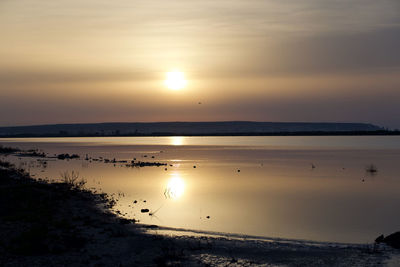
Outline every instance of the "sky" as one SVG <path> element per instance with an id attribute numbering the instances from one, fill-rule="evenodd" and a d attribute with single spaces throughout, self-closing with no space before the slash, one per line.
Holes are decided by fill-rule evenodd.
<path id="1" fill-rule="evenodd" d="M 0 0 L 0 126 L 60 123 L 175 121 L 221 121 L 232 120 L 310 122 L 365 122 L 391 128 L 400 128 L 400 0 L 218 0 L 117 0 L 113 1 L 105 0 Z M 165 86 L 166 73 L 173 70 L 183 71 L 187 85 L 180 90 L 172 90 Z"/>

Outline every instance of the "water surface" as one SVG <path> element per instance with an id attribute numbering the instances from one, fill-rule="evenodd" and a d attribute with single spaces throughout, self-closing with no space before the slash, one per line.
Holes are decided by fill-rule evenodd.
<path id="1" fill-rule="evenodd" d="M 293 238 L 310 240 L 361 243 L 371 242 L 380 233 L 388 234 L 399 230 L 400 216 L 397 211 L 400 201 L 400 165 L 400 138 L 396 136 L 334 137 L 318 137 L 115 137 L 77 138 L 38 138 L 0 139 L 0 144 L 25 148 L 39 148 L 50 154 L 76 153 L 82 156 L 80 160 L 49 160 L 46 169 L 33 158 L 12 159 L 18 164 L 24 164 L 35 176 L 50 179 L 58 179 L 61 172 L 74 170 L 87 180 L 87 186 L 112 194 L 119 199 L 116 208 L 126 216 L 138 219 L 143 223 L 173 227 L 271 237 Z M 127 168 L 123 163 L 109 164 L 98 161 L 84 161 L 86 154 L 92 158 L 103 158 L 121 160 L 133 160 L 165 162 L 168 166 L 159 167 Z M 370 164 L 377 165 L 378 171 L 374 176 L 364 170 Z M 141 212 L 141 208 L 149 208 L 153 216 Z"/>

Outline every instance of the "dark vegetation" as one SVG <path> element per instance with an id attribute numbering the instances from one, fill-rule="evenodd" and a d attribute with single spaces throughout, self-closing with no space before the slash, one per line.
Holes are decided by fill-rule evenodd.
<path id="1" fill-rule="evenodd" d="M 107 212 L 99 209 L 99 205 L 110 208 L 116 203 L 105 194 L 94 194 L 84 188 L 85 181 L 79 178 L 79 173 L 62 173 L 62 182 L 50 183 L 40 180 L 34 180 L 23 169 L 17 169 L 14 165 L 4 161 L 0 161 L 0 266 L 10 265 L 15 266 L 35 266 L 52 265 L 52 260 L 56 261 L 58 266 L 66 264 L 62 259 L 63 255 L 71 255 L 82 252 L 82 249 L 93 241 L 93 234 L 100 236 L 111 223 L 122 224 L 133 223 L 135 220 L 122 220 Z M 89 255 L 83 255 L 74 261 L 83 265 L 91 259 L 95 260 L 97 256 Z M 31 262 L 30 258 L 44 259 L 44 263 L 38 263 Z M 118 227 L 105 234 L 114 235 L 119 232 Z"/>
<path id="2" fill-rule="evenodd" d="M 85 180 L 82 178 L 80 179 L 79 173 L 74 171 L 70 172 L 64 171 L 66 172 L 61 173 L 62 183 L 63 183 L 67 185 L 72 189 L 83 190 L 85 183 L 86 185 L 86 180 Z"/>
<path id="3" fill-rule="evenodd" d="M 66 200 L 77 197 L 80 198 L 85 196 L 83 194 L 78 196 L 78 192 L 83 193 L 83 191 L 66 183 L 50 184 L 40 181 L 35 181 L 31 179 L 27 173 L 7 162 L 0 161 L 0 195 L 0 234 L 2 234 L 0 241 L 0 250 L 7 254 L 18 255 L 33 255 L 51 253 L 60 253 L 70 250 L 77 250 L 85 244 L 85 239 L 81 237 L 78 230 L 71 223 L 72 217 L 68 216 L 68 211 L 62 208 Z"/>
<path id="4" fill-rule="evenodd" d="M 13 164 L 0 160 L 0 266 L 148 266 L 177 266 L 187 259 L 184 253 L 188 251 L 183 245 L 163 237 L 144 234 L 140 229 L 128 231 L 126 227 L 135 223 L 133 219 L 121 218 L 107 211 L 115 202 L 104 194 L 95 194 L 85 189 L 77 172 L 62 173 L 62 182 L 50 183 L 40 180 L 34 180 L 23 169 L 17 169 Z M 99 204 L 108 209 L 98 209 Z"/>
<path id="5" fill-rule="evenodd" d="M 46 155 L 44 152 L 37 149 L 22 150 L 18 148 L 11 147 L 7 147 L 0 145 L 0 154 L 6 154 L 4 155 L 12 154 L 16 154 L 21 157 L 46 157 Z"/>
<path id="6" fill-rule="evenodd" d="M 25 150 L 27 151 L 20 150 L 22 151 L 18 152 L 18 156 L 23 157 L 34 157 L 45 158 L 46 156 L 46 154 L 44 152 L 37 149 L 36 149 Z"/>
<path id="7" fill-rule="evenodd" d="M 132 160 L 131 163 L 127 164 L 126 163 L 126 167 L 141 167 L 158 166 L 156 167 L 162 166 L 166 166 L 167 164 L 168 163 L 152 162 L 148 162 L 136 161 Z"/>
<path id="8" fill-rule="evenodd" d="M 9 154 L 13 153 L 18 152 L 21 150 L 17 148 L 8 147 L 5 147 L 1 145 L 0 146 L 0 154 Z"/>
<path id="9" fill-rule="evenodd" d="M 70 159 L 76 159 L 80 158 L 80 156 L 76 154 L 73 154 L 71 155 L 67 153 L 65 154 L 61 154 L 57 155 L 57 158 L 61 160 Z"/>
<path id="10" fill-rule="evenodd" d="M 23 150 L 16 148 L 0 146 L 0 154 L 8 155 L 13 154 L 19 157 L 45 158 L 55 158 L 59 160 L 63 160 L 80 159 L 80 155 L 76 154 L 62 153 L 57 155 L 51 156 L 46 155 L 43 151 L 37 149 Z M 129 162 L 126 160 L 109 159 L 100 157 L 101 158 L 91 158 L 86 154 L 84 160 L 89 161 L 109 163 L 116 165 L 117 163 L 122 164 L 126 167 L 150 167 L 154 166 L 158 167 L 167 165 L 167 163 L 155 162 L 137 161 L 135 158 Z M 66 173 L 63 173 L 62 176 L 63 179 L 69 179 L 73 177 L 66 177 Z M 43 161 L 42 164 L 47 165 L 47 161 Z M 147 155 L 143 155 L 143 157 L 147 158 Z M 152 156 L 153 160 L 156 157 Z M 71 174 L 74 175 L 74 173 Z"/>

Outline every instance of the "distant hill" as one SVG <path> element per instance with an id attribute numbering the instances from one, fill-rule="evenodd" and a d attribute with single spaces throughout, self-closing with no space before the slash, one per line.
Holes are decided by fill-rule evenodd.
<path id="1" fill-rule="evenodd" d="M 384 131 L 381 127 L 372 124 L 358 123 L 314 123 L 270 122 L 230 121 L 222 122 L 163 122 L 141 123 L 102 123 L 80 124 L 65 124 L 43 125 L 28 126 L 0 127 L 0 136 L 4 137 L 53 136 L 155 136 L 178 135 L 303 135 L 345 134 L 370 133 Z"/>

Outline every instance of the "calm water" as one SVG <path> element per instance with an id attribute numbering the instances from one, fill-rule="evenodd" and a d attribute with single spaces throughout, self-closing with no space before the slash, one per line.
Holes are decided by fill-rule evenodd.
<path id="1" fill-rule="evenodd" d="M 125 137 L 107 138 L 44 138 L 0 139 L 0 144 L 25 148 L 39 148 L 50 154 L 75 153 L 81 155 L 81 159 L 68 161 L 50 160 L 46 169 L 39 165 L 34 158 L 11 159 L 19 164 L 26 163 L 25 167 L 38 177 L 58 180 L 61 172 L 74 170 L 87 180 L 87 187 L 100 189 L 119 198 L 117 208 L 128 217 L 134 217 L 144 223 L 174 227 L 262 236 L 328 241 L 363 243 L 372 241 L 381 233 L 387 234 L 400 230 L 400 216 L 398 209 L 400 202 L 400 137 Z M 163 167 L 128 168 L 121 164 L 108 164 L 101 162 L 84 160 L 86 153 L 90 157 L 123 160 L 155 161 L 168 163 L 167 170 Z M 365 169 L 370 164 L 374 164 L 378 169 L 377 175 L 369 175 Z M 154 216 L 139 211 L 143 208 L 149 208 Z"/>

